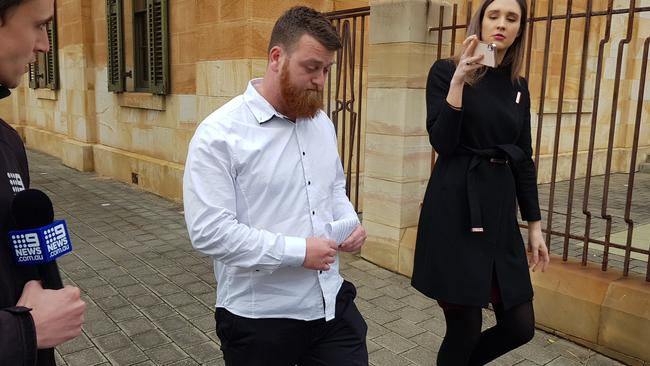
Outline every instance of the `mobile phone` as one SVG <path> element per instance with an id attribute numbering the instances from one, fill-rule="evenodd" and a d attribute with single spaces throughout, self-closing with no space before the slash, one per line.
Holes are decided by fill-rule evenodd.
<path id="1" fill-rule="evenodd" d="M 474 56 L 483 55 L 483 58 L 477 63 L 490 67 L 494 68 L 497 66 L 496 59 L 496 45 L 492 43 L 479 42 L 476 47 L 474 52 Z"/>

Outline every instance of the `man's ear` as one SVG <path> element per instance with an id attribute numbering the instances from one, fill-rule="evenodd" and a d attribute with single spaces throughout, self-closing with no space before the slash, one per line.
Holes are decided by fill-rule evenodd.
<path id="1" fill-rule="evenodd" d="M 281 64 L 283 60 L 285 57 L 285 53 L 281 46 L 273 46 L 269 52 L 269 66 L 273 72 L 279 72 L 281 69 Z"/>

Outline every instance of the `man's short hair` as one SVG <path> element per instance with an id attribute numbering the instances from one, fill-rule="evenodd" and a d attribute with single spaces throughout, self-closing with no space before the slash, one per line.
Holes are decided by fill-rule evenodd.
<path id="1" fill-rule="evenodd" d="M 291 52 L 293 48 L 305 33 L 313 37 L 327 49 L 331 51 L 335 51 L 341 48 L 341 42 L 338 34 L 330 22 L 323 14 L 312 8 L 301 6 L 297 6 L 289 9 L 276 21 L 271 36 L 268 51 L 277 46 L 283 47 L 287 52 Z"/>
<path id="2" fill-rule="evenodd" d="M 4 25 L 6 19 L 5 18 L 8 12 L 13 8 L 19 5 L 23 2 L 28 1 L 26 0 L 0 0 L 0 26 Z"/>

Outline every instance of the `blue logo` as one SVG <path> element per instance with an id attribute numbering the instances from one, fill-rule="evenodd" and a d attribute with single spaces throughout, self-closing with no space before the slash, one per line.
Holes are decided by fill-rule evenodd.
<path id="1" fill-rule="evenodd" d="M 46 263 L 72 251 L 72 247 L 66 224 L 64 220 L 58 220 L 49 225 L 39 228 L 9 232 L 9 238 L 13 248 L 13 253 L 17 263 L 28 265 Z"/>

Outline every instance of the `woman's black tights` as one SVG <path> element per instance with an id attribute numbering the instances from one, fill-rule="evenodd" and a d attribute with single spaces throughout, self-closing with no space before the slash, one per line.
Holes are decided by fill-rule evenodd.
<path id="1" fill-rule="evenodd" d="M 444 366 L 483 365 L 516 348 L 530 341 L 534 335 L 534 315 L 532 302 L 528 302 L 504 311 L 502 304 L 494 305 L 497 325 L 481 333 L 482 319 L 482 309 L 478 307 L 451 306 L 443 309 L 447 327 L 446 333 L 438 354 L 437 365 Z"/>

